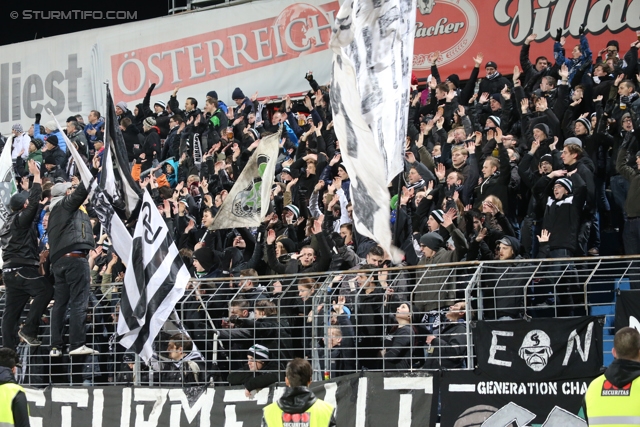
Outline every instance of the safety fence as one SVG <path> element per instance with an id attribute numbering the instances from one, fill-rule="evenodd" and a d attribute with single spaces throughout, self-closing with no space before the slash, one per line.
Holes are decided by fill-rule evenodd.
<path id="1" fill-rule="evenodd" d="M 287 361 L 294 357 L 306 357 L 313 363 L 315 380 L 334 378 L 362 371 L 470 370 L 475 366 L 476 352 L 471 331 L 472 321 L 574 317 L 588 315 L 605 315 L 604 336 L 605 365 L 613 338 L 616 293 L 621 289 L 640 289 L 640 257 L 604 257 L 597 258 L 491 261 L 397 268 L 364 268 L 359 270 L 290 276 L 235 277 L 211 280 L 193 280 L 175 310 L 181 323 L 169 320 L 155 342 L 156 358 L 147 364 L 118 344 L 116 333 L 121 283 L 100 284 L 92 287 L 90 307 L 87 311 L 87 344 L 100 352 L 96 355 L 69 357 L 66 348 L 62 358 L 49 357 L 49 311 L 43 318 L 40 334 L 44 345 L 32 348 L 21 342 L 18 349 L 21 364 L 17 377 L 21 383 L 35 387 L 77 385 L 96 386 L 100 385 L 189 386 L 199 384 L 230 385 L 252 384 L 251 380 L 261 376 L 261 381 L 282 381 Z M 191 339 L 176 335 L 185 330 Z M 4 306 L 4 294 L 0 302 Z"/>

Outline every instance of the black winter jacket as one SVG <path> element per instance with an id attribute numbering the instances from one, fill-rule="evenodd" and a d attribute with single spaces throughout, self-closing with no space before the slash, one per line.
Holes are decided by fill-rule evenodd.
<path id="1" fill-rule="evenodd" d="M 48 227 L 50 250 L 50 259 L 53 264 L 64 254 L 74 251 L 88 251 L 95 248 L 95 242 L 93 236 L 92 227 L 88 215 L 80 208 L 89 194 L 82 182 L 71 195 L 63 197 L 62 200 L 56 203 L 51 210 Z"/>
<path id="2" fill-rule="evenodd" d="M 22 265 L 30 265 L 39 266 L 38 241 L 38 237 L 37 230 L 34 224 L 34 220 L 39 210 L 39 203 L 42 192 L 41 184 L 35 182 L 30 191 L 27 207 L 19 211 L 10 214 L 0 232 L 2 252 L 2 256 L 5 268 L 10 268 Z"/>

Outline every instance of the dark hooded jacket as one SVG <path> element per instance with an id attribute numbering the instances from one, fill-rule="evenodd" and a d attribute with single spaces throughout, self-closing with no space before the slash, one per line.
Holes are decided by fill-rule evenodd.
<path id="1" fill-rule="evenodd" d="M 11 407 L 14 419 L 14 427 L 29 427 L 30 425 L 27 400 L 24 392 L 18 392 L 14 398 Z M 15 383 L 16 381 L 10 368 L 0 366 L 0 387 L 7 383 Z"/>
<path id="2" fill-rule="evenodd" d="M 296 387 L 290 388 L 288 387 L 282 396 L 277 402 L 278 407 L 287 413 L 297 414 L 305 412 L 315 404 L 318 399 L 313 392 L 306 387 Z M 335 410 L 327 427 L 336 427 L 337 425 L 335 418 Z M 263 418 L 262 426 L 267 426 L 266 422 Z"/>
<path id="3" fill-rule="evenodd" d="M 486 299 L 484 303 L 485 308 L 493 308 L 493 310 L 486 310 L 487 315 L 496 319 L 503 317 L 510 317 L 516 319 L 522 317 L 524 304 L 524 288 L 528 284 L 533 268 L 531 265 L 523 263 L 501 263 L 488 266 L 486 272 L 483 271 L 482 279 L 483 295 Z M 509 241 L 514 254 L 514 260 L 520 260 L 524 258 L 519 255 L 521 245 L 516 237 L 509 236 L 505 236 Z"/>
<path id="4" fill-rule="evenodd" d="M 617 388 L 622 388 L 632 382 L 637 378 L 640 377 L 640 362 L 622 359 L 615 359 L 607 368 L 604 374 L 605 378 L 614 386 Z M 588 421 L 588 414 L 586 410 L 586 404 L 583 403 L 583 407 L 585 418 Z"/>
<path id="5" fill-rule="evenodd" d="M 144 142 L 144 138 L 142 134 L 134 124 L 130 124 L 122 133 L 124 139 L 127 152 L 128 159 L 129 163 L 133 161 L 135 157 L 134 152 L 136 150 L 140 150 Z"/>

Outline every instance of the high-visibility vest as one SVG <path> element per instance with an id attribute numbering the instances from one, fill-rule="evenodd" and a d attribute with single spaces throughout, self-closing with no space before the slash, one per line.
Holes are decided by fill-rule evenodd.
<path id="1" fill-rule="evenodd" d="M 586 410 L 589 426 L 615 427 L 632 426 L 636 426 L 640 425 L 640 376 L 630 383 L 622 387 L 616 387 L 607 380 L 603 374 L 592 381 L 588 388 L 585 398 Z"/>
<path id="2" fill-rule="evenodd" d="M 0 385 L 0 427 L 8 427 L 14 425 L 14 419 L 12 409 L 12 404 L 15 397 L 20 391 L 24 392 L 24 389 L 18 384 L 8 382 L 4 384 Z"/>
<path id="3" fill-rule="evenodd" d="M 265 407 L 263 411 L 264 419 L 269 427 L 305 426 L 312 427 L 325 427 L 329 426 L 334 410 L 333 406 L 319 399 L 304 413 L 293 414 L 285 413 L 275 402 Z"/>

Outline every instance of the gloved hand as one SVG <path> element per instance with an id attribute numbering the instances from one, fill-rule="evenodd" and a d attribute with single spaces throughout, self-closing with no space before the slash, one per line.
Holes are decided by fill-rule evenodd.
<path id="1" fill-rule="evenodd" d="M 35 116 L 35 124 L 39 124 L 41 119 L 41 115 L 40 113 L 36 113 Z"/>
<path id="2" fill-rule="evenodd" d="M 305 74 L 305 79 L 309 81 L 313 80 L 313 75 L 311 71 L 310 71 Z"/>
<path id="3" fill-rule="evenodd" d="M 562 29 L 558 27 L 555 39 L 556 42 L 560 42 L 562 35 Z"/>
<path id="4" fill-rule="evenodd" d="M 581 36 L 583 35 L 585 31 L 585 27 L 584 24 L 582 24 L 579 29 L 579 35 Z"/>

